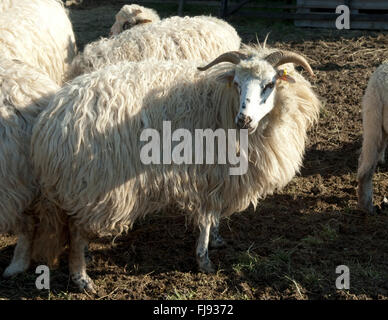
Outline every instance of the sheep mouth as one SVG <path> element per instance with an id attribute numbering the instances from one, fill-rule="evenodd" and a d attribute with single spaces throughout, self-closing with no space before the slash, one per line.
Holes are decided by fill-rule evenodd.
<path id="1" fill-rule="evenodd" d="M 255 132 L 258 126 L 259 125 L 254 125 L 251 118 L 248 117 L 244 119 L 238 119 L 236 123 L 237 128 L 240 129 L 246 129 L 248 130 L 248 134 L 251 134 Z"/>

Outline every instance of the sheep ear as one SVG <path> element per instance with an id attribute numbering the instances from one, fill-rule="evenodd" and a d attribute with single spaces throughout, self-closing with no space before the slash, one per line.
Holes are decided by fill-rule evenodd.
<path id="1" fill-rule="evenodd" d="M 137 23 L 138 24 L 150 23 L 153 21 L 148 19 L 144 19 L 142 20 L 138 20 Z"/>
<path id="2" fill-rule="evenodd" d="M 277 81 L 278 79 L 281 80 L 286 81 L 290 83 L 295 83 L 295 79 L 287 74 L 286 70 L 282 69 L 280 69 L 279 71 L 278 69 L 277 76 Z"/>
<path id="3" fill-rule="evenodd" d="M 235 71 L 229 71 L 231 72 L 224 73 L 216 77 L 216 80 L 221 82 L 228 83 L 230 85 L 231 85 L 235 76 Z"/>

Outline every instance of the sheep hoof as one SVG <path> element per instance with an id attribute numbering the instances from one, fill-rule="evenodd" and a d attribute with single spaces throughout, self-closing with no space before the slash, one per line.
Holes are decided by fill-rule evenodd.
<path id="1" fill-rule="evenodd" d="M 28 268 L 29 267 L 28 264 L 18 263 L 11 263 L 4 271 L 2 276 L 7 279 L 15 276 L 26 271 Z"/>
<path id="2" fill-rule="evenodd" d="M 358 210 L 359 210 L 367 214 L 372 214 L 376 213 L 377 206 L 373 206 L 371 203 L 370 205 L 368 200 L 368 204 L 363 204 L 360 200 L 357 206 Z"/>
<path id="3" fill-rule="evenodd" d="M 214 268 L 212 263 L 209 258 L 201 258 L 203 259 L 198 259 L 198 263 L 199 269 L 201 272 L 208 273 L 215 273 L 215 268 Z"/>
<path id="4" fill-rule="evenodd" d="M 75 273 L 77 274 L 73 274 L 71 277 L 73 281 L 78 287 L 80 290 L 81 291 L 85 291 L 92 294 L 96 294 L 97 293 L 95 287 L 95 286 L 91 278 L 86 274 L 81 275 L 83 274 Z"/>

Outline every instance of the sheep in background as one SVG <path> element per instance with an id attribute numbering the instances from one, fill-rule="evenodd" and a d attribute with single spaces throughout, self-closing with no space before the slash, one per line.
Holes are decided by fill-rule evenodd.
<path id="1" fill-rule="evenodd" d="M 50 205 L 50 209 L 41 211 L 41 222 L 49 224 L 48 219 L 68 220 L 70 236 L 69 269 L 72 279 L 80 288 L 93 292 L 95 287 L 86 272 L 84 250 L 91 235 L 109 235 L 127 231 L 137 219 L 173 204 L 184 210 L 200 230 L 197 248 L 197 259 L 200 270 L 211 273 L 214 269 L 208 257 L 208 244 L 216 241 L 212 227 L 223 217 L 245 210 L 251 204 L 256 205 L 258 200 L 284 187 L 301 167 L 307 136 L 306 132 L 318 117 L 320 104 L 309 83 L 293 67 L 292 63 L 301 65 L 312 75 L 311 67 L 303 57 L 297 54 L 258 47 L 247 47 L 241 52 L 225 53 L 201 70 L 212 69 L 201 73 L 192 62 L 163 62 L 151 60 L 138 63 L 122 62 L 77 78 L 57 93 L 46 110 L 42 112 L 33 130 L 32 155 L 35 172 L 39 179 L 44 199 L 41 206 Z M 247 155 L 240 149 L 238 140 L 233 142 L 233 147 L 249 164 L 247 173 L 240 175 L 229 175 L 230 164 L 173 164 L 143 164 L 140 158 L 143 143 L 140 138 L 144 129 L 153 128 L 161 134 L 164 120 L 171 121 L 171 130 L 184 127 L 194 135 L 196 129 L 224 130 L 242 128 L 250 131 Z M 33 250 L 45 254 L 51 251 L 46 244 L 55 245 L 49 239 L 62 238 L 58 234 L 40 233 L 42 246 Z M 281 65 L 287 68 L 287 74 L 281 69 Z M 57 229 L 53 226 L 46 229 Z"/>
<path id="2" fill-rule="evenodd" d="M 378 161 L 384 162 L 385 150 L 387 144 L 388 130 L 388 61 L 384 61 L 371 76 L 362 101 L 362 112 L 363 140 L 361 154 L 359 158 L 358 173 L 358 205 L 360 209 L 371 213 L 374 211 L 373 200 L 373 187 L 372 182 L 373 174 L 376 168 Z"/>
<path id="3" fill-rule="evenodd" d="M 114 24 L 111 28 L 110 35 L 116 35 L 120 33 L 137 25 L 140 25 L 146 23 L 156 22 L 160 21 L 160 17 L 155 10 L 138 5 L 134 4 L 130 5 L 124 5 L 116 15 Z"/>
<path id="4" fill-rule="evenodd" d="M 71 23 L 62 2 L 58 0 L 11 0 L 11 6 L 7 10 L 6 14 L 0 14 L 0 56 L 20 60 L 32 66 L 45 73 L 54 81 L 60 85 L 67 79 L 70 65 L 76 53 L 76 47 L 74 35 Z"/>
<path id="5" fill-rule="evenodd" d="M 234 28 L 224 21 L 216 18 L 198 16 L 200 17 L 172 17 L 155 23 L 151 23 L 128 30 L 110 38 L 105 38 L 89 44 L 85 46 L 83 53 L 78 54 L 73 62 L 71 76 L 75 77 L 81 74 L 92 72 L 110 64 L 114 64 L 121 61 L 140 61 L 150 58 L 155 58 L 158 60 L 199 60 L 208 61 L 213 59 L 224 52 L 239 49 L 241 40 Z"/>
<path id="6" fill-rule="evenodd" d="M 33 177 L 30 156 L 30 143 L 32 127 L 37 116 L 43 108 L 47 106 L 50 95 L 60 88 L 45 75 L 37 71 L 33 68 L 19 61 L 6 59 L 1 56 L 0 61 L 0 233 L 13 232 L 18 235 L 18 241 L 12 262 L 2 275 L 9 277 L 26 270 L 30 262 L 31 243 L 34 230 L 34 219 L 24 211 L 28 209 L 37 195 L 37 183 Z"/>

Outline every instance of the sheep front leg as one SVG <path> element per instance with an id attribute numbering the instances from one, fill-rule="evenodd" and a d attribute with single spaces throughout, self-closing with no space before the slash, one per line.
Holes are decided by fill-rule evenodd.
<path id="1" fill-rule="evenodd" d="M 15 248 L 12 260 L 9 266 L 5 270 L 3 274 L 3 278 L 9 278 L 18 274 L 24 272 L 29 268 L 31 259 L 31 250 L 34 233 L 34 222 L 33 218 L 28 216 L 23 216 L 23 224 L 21 230 L 18 234 L 18 239 L 17 244 Z"/>
<path id="2" fill-rule="evenodd" d="M 78 286 L 81 291 L 85 290 L 91 293 L 96 293 L 95 287 L 93 281 L 87 274 L 86 270 L 85 251 L 89 242 L 83 237 L 79 228 L 76 224 L 72 218 L 69 222 L 70 238 L 69 265 L 70 276 L 74 283 Z"/>
<path id="3" fill-rule="evenodd" d="M 374 209 L 373 204 L 373 187 L 372 180 L 376 165 L 371 165 L 366 171 L 358 173 L 358 188 L 357 192 L 358 196 L 358 206 L 360 209 L 369 213 L 373 213 Z"/>
<path id="4" fill-rule="evenodd" d="M 200 222 L 199 226 L 200 230 L 200 234 L 198 240 L 196 252 L 196 256 L 199 269 L 203 272 L 208 273 L 214 273 L 214 269 L 211 261 L 208 255 L 208 248 L 210 236 L 210 231 L 212 223 L 210 217 L 211 216 L 205 216 Z"/>

